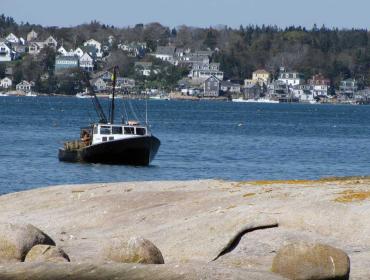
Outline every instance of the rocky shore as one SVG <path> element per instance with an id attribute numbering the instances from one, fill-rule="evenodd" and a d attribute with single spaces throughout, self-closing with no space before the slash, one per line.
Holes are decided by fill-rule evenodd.
<path id="1" fill-rule="evenodd" d="M 232 182 L 217 180 L 149 182 L 136 182 L 59 186 L 9 194 L 0 197 L 0 279 L 321 279 L 370 279 L 370 178 L 354 177 L 350 178 L 332 178 L 313 181 L 278 181 Z"/>

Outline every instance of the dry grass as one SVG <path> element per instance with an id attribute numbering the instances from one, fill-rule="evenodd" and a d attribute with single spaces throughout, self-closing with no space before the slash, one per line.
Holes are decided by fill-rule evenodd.
<path id="1" fill-rule="evenodd" d="M 338 193 L 342 196 L 337 197 L 334 201 L 336 202 L 345 203 L 362 201 L 367 199 L 370 198 L 370 191 L 359 191 L 347 190 L 340 193 Z"/>
<path id="2" fill-rule="evenodd" d="M 256 193 L 247 193 L 242 196 L 244 197 L 250 197 L 256 195 Z"/>

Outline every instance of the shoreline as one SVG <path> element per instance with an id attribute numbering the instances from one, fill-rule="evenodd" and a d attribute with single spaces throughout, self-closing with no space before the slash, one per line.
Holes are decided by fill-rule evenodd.
<path id="1" fill-rule="evenodd" d="M 128 239 L 133 236 L 142 236 L 150 240 L 161 250 L 166 264 L 173 265 L 199 264 L 204 265 L 211 263 L 219 267 L 224 267 L 269 273 L 272 260 L 279 248 L 292 241 L 320 242 L 342 249 L 349 255 L 351 262 L 351 279 L 361 279 L 370 275 L 370 269 L 367 265 L 370 248 L 370 225 L 365 222 L 370 214 L 370 176 L 364 176 L 323 178 L 316 180 L 242 181 L 204 180 L 180 181 L 161 181 L 102 183 L 75 185 L 62 185 L 30 190 L 0 196 L 0 222 L 31 223 L 51 236 L 62 249 L 69 255 L 72 263 L 78 262 L 101 263 L 106 243 L 117 238 Z M 242 237 L 238 245 L 230 252 L 213 261 L 231 237 L 242 228 L 251 224 L 263 225 L 277 223 L 277 227 L 249 233 Z"/>

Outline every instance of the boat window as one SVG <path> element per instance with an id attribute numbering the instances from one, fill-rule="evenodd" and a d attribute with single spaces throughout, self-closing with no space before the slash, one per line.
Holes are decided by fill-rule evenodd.
<path id="1" fill-rule="evenodd" d="M 110 127 L 106 126 L 102 126 L 100 129 L 100 134 L 107 135 L 111 134 L 111 130 Z"/>
<path id="2" fill-rule="evenodd" d="M 124 127 L 124 134 L 135 134 L 134 129 L 134 127 Z"/>
<path id="3" fill-rule="evenodd" d="M 99 127 L 95 126 L 94 125 L 93 134 L 97 134 L 98 132 L 98 128 Z"/>
<path id="4" fill-rule="evenodd" d="M 102 137 L 102 141 L 104 142 L 107 141 L 107 137 Z"/>
<path id="5" fill-rule="evenodd" d="M 145 135 L 146 133 L 146 129 L 145 128 L 137 127 L 136 128 L 136 134 L 139 135 Z"/>
<path id="6" fill-rule="evenodd" d="M 112 134 L 123 134 L 122 127 L 112 127 Z"/>

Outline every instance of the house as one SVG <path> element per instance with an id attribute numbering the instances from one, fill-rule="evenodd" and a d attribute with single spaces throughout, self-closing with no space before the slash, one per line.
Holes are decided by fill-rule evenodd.
<path id="1" fill-rule="evenodd" d="M 49 36 L 44 42 L 44 46 L 48 46 L 48 47 L 56 49 L 58 44 L 56 40 L 51 36 Z"/>
<path id="2" fill-rule="evenodd" d="M 102 58 L 103 55 L 101 45 L 102 47 L 101 43 L 93 39 L 90 39 L 84 43 L 85 48 L 86 47 L 90 46 L 95 48 L 96 56 L 98 58 Z"/>
<path id="3" fill-rule="evenodd" d="M 38 35 L 34 30 L 31 30 L 27 35 L 26 40 L 27 38 L 28 43 L 29 42 L 33 41 L 37 39 Z"/>
<path id="4" fill-rule="evenodd" d="M 144 42 L 132 42 L 130 43 L 126 42 L 122 44 L 117 45 L 119 46 L 117 47 L 128 53 L 128 56 L 135 57 L 144 57 L 146 52 L 147 46 L 148 45 Z"/>
<path id="5" fill-rule="evenodd" d="M 22 81 L 16 85 L 16 90 L 18 91 L 22 91 L 26 93 L 31 91 L 33 84 L 33 82 L 29 82 L 24 80 Z"/>
<path id="6" fill-rule="evenodd" d="M 326 78 L 321 74 L 317 74 L 319 75 L 313 75 L 311 79 L 308 80 L 308 84 L 310 87 L 310 89 L 309 89 L 312 93 L 314 97 L 319 96 L 328 96 L 329 91 L 331 82 L 330 81 L 330 80 Z"/>
<path id="7" fill-rule="evenodd" d="M 150 76 L 152 72 L 152 62 L 136 62 L 135 65 L 135 71 L 139 73 L 143 76 Z"/>
<path id="8" fill-rule="evenodd" d="M 14 56 L 14 53 L 10 48 L 5 42 L 1 42 L 0 45 L 0 62 L 5 62 L 12 61 Z"/>
<path id="9" fill-rule="evenodd" d="M 84 71 L 91 72 L 94 70 L 94 59 L 87 53 L 85 53 L 80 57 L 79 62 L 79 67 L 83 69 Z"/>
<path id="10" fill-rule="evenodd" d="M 235 93 L 239 93 L 241 92 L 241 88 L 240 84 L 234 83 L 229 80 L 227 81 L 221 81 L 220 87 L 221 91 L 226 92 Z"/>
<path id="11" fill-rule="evenodd" d="M 16 51 L 16 54 L 22 54 L 26 53 L 28 46 L 24 45 L 20 43 L 15 43 L 17 44 L 12 44 L 12 49 L 15 53 Z"/>
<path id="12" fill-rule="evenodd" d="M 173 64 L 174 62 L 174 56 L 176 48 L 172 46 L 159 46 L 156 51 L 156 52 L 151 55 L 155 56 L 157 58 L 162 60 Z"/>
<path id="13" fill-rule="evenodd" d="M 78 69 L 79 65 L 79 58 L 76 56 L 66 56 L 60 55 L 56 57 L 55 64 L 55 72 L 61 72 L 67 70 L 74 69 Z"/>
<path id="14" fill-rule="evenodd" d="M 77 48 L 73 51 L 73 50 L 70 51 L 74 54 L 72 55 L 76 55 L 81 58 L 84 54 L 84 51 L 79 47 Z"/>
<path id="15" fill-rule="evenodd" d="M 345 96 L 349 98 L 352 98 L 358 90 L 359 89 L 359 85 L 357 81 L 354 79 L 347 79 L 340 82 L 339 93 L 341 95 Z"/>
<path id="16" fill-rule="evenodd" d="M 64 47 L 62 46 L 59 48 L 58 48 L 57 52 L 62 55 L 64 55 L 64 56 L 68 54 L 68 53 Z"/>
<path id="17" fill-rule="evenodd" d="M 133 79 L 118 77 L 116 83 L 117 88 L 120 89 L 131 89 L 135 87 L 135 80 Z"/>
<path id="18" fill-rule="evenodd" d="M 246 99 L 257 99 L 261 97 L 262 91 L 261 87 L 259 84 L 255 83 L 247 83 L 249 84 L 245 84 L 243 90 L 245 100 Z"/>
<path id="19" fill-rule="evenodd" d="M 304 79 L 303 75 L 297 72 L 286 72 L 284 69 L 279 75 L 278 80 L 283 82 L 289 86 L 291 86 L 300 85 L 304 83 Z"/>
<path id="20" fill-rule="evenodd" d="M 20 42 L 19 38 L 12 33 L 11 33 L 5 38 L 6 42 L 13 43 L 18 43 Z"/>
<path id="21" fill-rule="evenodd" d="M 109 71 L 98 71 L 100 72 L 92 73 L 91 75 L 93 79 L 95 79 L 100 78 L 104 80 L 102 81 L 108 82 L 112 81 L 113 73 Z"/>
<path id="22" fill-rule="evenodd" d="M 270 83 L 271 75 L 269 72 L 263 69 L 261 69 L 254 71 L 252 74 L 252 80 L 257 82 L 260 86 L 266 85 L 266 86 Z"/>
<path id="23" fill-rule="evenodd" d="M 32 55 L 35 55 L 39 54 L 42 49 L 43 49 L 44 45 L 42 42 L 31 42 L 28 47 L 28 53 Z"/>
<path id="24" fill-rule="evenodd" d="M 199 63 L 195 63 L 192 68 L 189 74 L 189 77 L 194 80 L 198 80 L 202 82 L 209 78 L 209 77 L 214 76 L 219 80 L 223 80 L 224 73 L 218 69 L 220 65 L 219 63 L 211 63 L 207 64 Z"/>
<path id="25" fill-rule="evenodd" d="M 90 82 L 94 90 L 94 91 L 99 92 L 105 91 L 107 88 L 107 82 L 105 81 L 101 78 L 96 78 L 90 81 Z"/>
<path id="26" fill-rule="evenodd" d="M 11 88 L 12 84 L 12 80 L 10 78 L 6 77 L 0 80 L 0 87 L 4 89 L 6 89 Z"/>
<path id="27" fill-rule="evenodd" d="M 218 97 L 220 92 L 220 81 L 216 76 L 212 75 L 204 81 L 203 86 L 203 96 L 208 97 Z"/>

